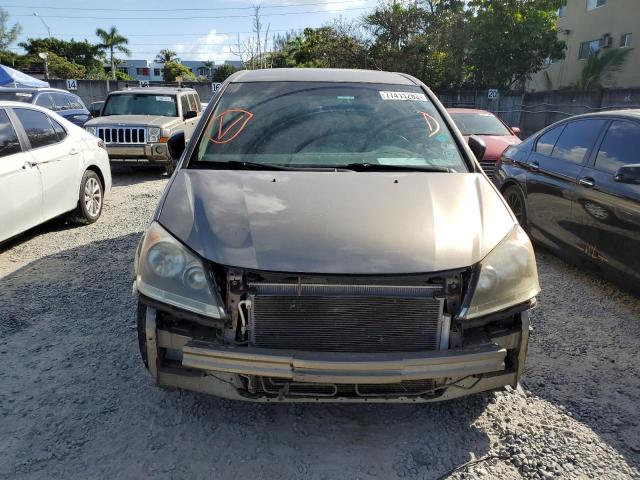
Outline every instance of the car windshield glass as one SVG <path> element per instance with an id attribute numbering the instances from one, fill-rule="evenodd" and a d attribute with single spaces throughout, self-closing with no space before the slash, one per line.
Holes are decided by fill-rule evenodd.
<path id="1" fill-rule="evenodd" d="M 122 93 L 124 94 L 114 94 L 109 96 L 104 107 L 103 116 L 116 115 L 152 115 L 173 117 L 177 116 L 176 100 L 174 95 L 157 94 Z"/>
<path id="2" fill-rule="evenodd" d="M 374 170 L 376 165 L 406 167 L 429 170 L 466 172 L 468 169 L 450 132 L 435 107 L 418 86 L 358 83 L 272 82 L 230 83 L 208 121 L 203 134 L 194 152 L 192 167 L 222 168 L 222 162 L 248 162 L 290 167 L 321 168 L 345 167 L 352 169 L 354 164 L 367 164 L 367 168 L 358 170 Z"/>
<path id="3" fill-rule="evenodd" d="M 455 113 L 450 114 L 452 118 L 464 136 L 465 135 L 484 135 L 505 136 L 512 135 L 511 133 L 499 119 L 490 113 Z"/>
<path id="4" fill-rule="evenodd" d="M 16 101 L 28 103 L 31 103 L 33 97 L 33 93 L 23 92 L 0 92 L 0 100 L 12 101 Z"/>

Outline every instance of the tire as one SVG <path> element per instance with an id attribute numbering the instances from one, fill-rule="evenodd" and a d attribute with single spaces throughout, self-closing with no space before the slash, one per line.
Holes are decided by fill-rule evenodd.
<path id="1" fill-rule="evenodd" d="M 171 176 L 173 173 L 175 169 L 175 164 L 174 160 L 170 160 L 165 166 L 165 171 L 168 176 Z"/>
<path id="2" fill-rule="evenodd" d="M 526 206 L 524 197 L 520 188 L 514 185 L 510 185 L 502 191 L 502 194 L 515 216 L 519 223 L 525 230 L 527 229 Z"/>
<path id="3" fill-rule="evenodd" d="M 146 315 L 147 307 L 138 300 L 137 315 L 137 322 L 138 344 L 141 357 L 144 364 L 148 370 L 147 350 L 146 343 Z"/>
<path id="4" fill-rule="evenodd" d="M 78 206 L 71 216 L 73 222 L 79 224 L 90 224 L 96 222 L 99 218 L 102 212 L 104 197 L 103 187 L 99 177 L 93 170 L 86 170 L 83 175 L 80 185 L 78 202 Z"/>

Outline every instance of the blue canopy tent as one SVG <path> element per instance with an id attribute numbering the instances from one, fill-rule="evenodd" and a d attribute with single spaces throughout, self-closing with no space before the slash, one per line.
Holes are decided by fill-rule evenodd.
<path id="1" fill-rule="evenodd" d="M 0 86 L 5 87 L 25 87 L 29 88 L 46 87 L 50 87 L 49 83 L 35 78 L 7 66 L 0 65 Z"/>

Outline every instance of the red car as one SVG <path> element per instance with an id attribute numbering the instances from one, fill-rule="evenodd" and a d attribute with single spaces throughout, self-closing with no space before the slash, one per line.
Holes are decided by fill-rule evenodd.
<path id="1" fill-rule="evenodd" d="M 449 108 L 447 110 L 461 132 L 467 140 L 470 135 L 474 135 L 480 137 L 485 142 L 486 148 L 485 154 L 480 163 L 487 176 L 492 180 L 494 179 L 496 164 L 502 153 L 509 146 L 518 144 L 522 142 L 518 136 L 521 130 L 517 127 L 509 127 L 493 113 L 483 110 L 460 108 Z"/>

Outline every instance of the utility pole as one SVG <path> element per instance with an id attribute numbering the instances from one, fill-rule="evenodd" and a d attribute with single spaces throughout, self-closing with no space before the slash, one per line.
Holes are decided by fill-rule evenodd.
<path id="1" fill-rule="evenodd" d="M 51 38 L 51 32 L 49 27 L 42 17 L 38 15 L 38 13 L 37 12 L 33 12 L 33 15 L 38 18 L 39 18 L 47 30 L 48 32 L 48 38 Z"/>

